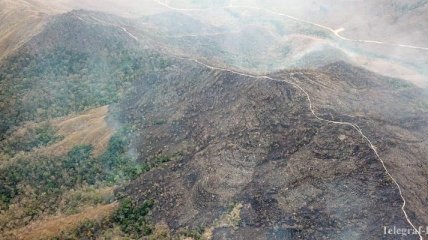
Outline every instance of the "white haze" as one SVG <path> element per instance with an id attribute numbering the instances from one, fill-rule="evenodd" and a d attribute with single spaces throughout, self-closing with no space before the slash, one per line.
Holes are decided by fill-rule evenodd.
<path id="1" fill-rule="evenodd" d="M 241 63 L 252 56 L 248 54 L 249 45 L 244 52 L 233 49 L 229 46 L 244 44 L 249 44 L 247 38 L 252 38 L 259 42 L 254 51 L 265 55 L 265 59 L 274 63 L 259 61 L 254 63 L 256 69 L 266 71 L 292 67 L 317 67 L 323 63 L 309 60 L 309 56 L 316 55 L 328 55 L 332 48 L 337 55 L 337 60 L 344 60 L 382 74 L 409 80 L 421 86 L 426 86 L 428 82 L 428 50 L 424 50 L 400 47 L 396 45 L 407 45 L 428 48 L 428 43 L 426 39 L 428 35 L 428 0 L 378 0 L 374 1 L 352 0 L 313 0 L 309 1 L 293 0 L 221 0 L 217 1 L 199 0 L 158 0 L 163 4 L 152 0 L 127 0 L 123 1 L 103 0 L 60 0 L 53 3 L 46 0 L 38 0 L 64 11 L 74 9 L 84 9 L 107 12 L 129 18 L 138 19 L 142 17 L 173 11 L 162 5 L 168 5 L 175 8 L 186 9 L 211 9 L 206 11 L 177 11 L 207 24 L 231 31 L 243 30 L 247 31 L 245 35 L 233 34 L 225 35 L 222 40 L 224 45 L 220 47 L 238 56 L 235 60 L 227 62 L 238 67 L 247 67 Z M 314 39 L 310 40 L 314 36 L 304 36 L 300 33 L 293 33 L 293 28 L 285 34 L 278 34 L 273 27 L 261 22 L 257 23 L 258 19 L 265 21 L 270 18 L 285 24 L 300 24 L 302 28 L 318 28 L 304 21 L 325 26 L 332 29 L 345 29 L 339 34 L 348 39 L 378 41 L 386 44 L 364 43 L 357 44 L 340 40 L 330 32 L 327 38 Z M 290 47 L 293 53 L 286 57 L 276 54 L 277 48 Z M 302 22 L 270 13 L 269 10 L 289 15 L 303 21 Z M 224 9 L 228 6 L 241 6 L 259 8 L 259 10 L 244 8 Z M 264 44 L 271 47 L 264 52 L 261 39 L 263 35 L 271 35 L 275 37 L 263 37 Z M 257 31 L 253 30 L 253 35 L 247 30 L 253 26 Z M 327 63 L 334 60 L 331 56 L 326 59 Z M 250 18 L 255 20 L 248 24 Z M 318 27 L 319 31 L 327 31 Z M 170 23 L 174 24 L 173 17 Z"/>

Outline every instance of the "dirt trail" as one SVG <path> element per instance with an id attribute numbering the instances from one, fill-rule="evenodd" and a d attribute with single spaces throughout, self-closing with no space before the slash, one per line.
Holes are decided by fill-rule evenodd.
<path id="1" fill-rule="evenodd" d="M 242 76 L 258 79 L 267 80 L 278 82 L 284 82 L 289 84 L 302 91 L 308 100 L 309 108 L 313 116 L 318 120 L 332 124 L 343 125 L 349 126 L 355 129 L 368 144 L 378 159 L 380 161 L 385 172 L 388 176 L 393 182 L 397 188 L 399 192 L 401 198 L 403 202 L 401 208 L 406 220 L 413 229 L 418 233 L 420 240 L 424 240 L 421 234 L 416 227 L 412 222 L 409 217 L 406 211 L 406 201 L 403 192 L 402 188 L 397 181 L 391 174 L 385 164 L 384 160 L 380 156 L 375 145 L 372 142 L 364 133 L 363 131 L 357 124 L 349 122 L 334 121 L 322 118 L 315 112 L 311 98 L 308 92 L 298 84 L 294 82 L 288 81 L 284 79 L 278 79 L 265 75 L 255 75 L 236 71 L 225 68 L 212 66 L 195 59 L 180 57 L 176 57 L 185 60 L 192 61 L 210 69 L 215 70 L 229 72 Z M 289 76 L 293 79 L 293 74 Z"/>
<path id="2" fill-rule="evenodd" d="M 313 116 L 320 121 L 322 121 L 331 124 L 344 125 L 349 126 L 355 129 L 358 133 L 368 144 L 382 165 L 385 172 L 392 181 L 397 188 L 400 196 L 402 200 L 402 204 L 401 209 L 404 215 L 406 220 L 411 227 L 417 232 L 420 240 L 424 240 L 423 239 L 422 235 L 412 222 L 407 213 L 406 209 L 406 201 L 403 192 L 402 188 L 397 181 L 391 174 L 385 164 L 384 160 L 380 156 L 378 152 L 376 147 L 369 138 L 365 135 L 363 131 L 357 124 L 349 122 L 334 121 L 322 118 L 315 112 L 311 98 L 309 93 L 301 86 L 294 82 L 283 79 L 278 79 L 265 75 L 258 75 L 247 73 L 242 72 L 221 67 L 217 67 L 201 62 L 200 60 L 191 58 L 178 56 L 173 56 L 181 60 L 191 61 L 210 69 L 213 70 L 228 72 L 243 76 L 261 80 L 266 80 L 278 82 L 284 82 L 289 84 L 293 86 L 303 92 L 306 97 L 308 101 L 309 108 Z M 317 26 L 331 31 L 337 36 L 341 38 L 339 32 L 344 31 L 341 29 L 337 30 L 321 25 L 298 19 L 294 17 L 285 14 L 279 13 L 269 10 L 257 8 L 240 6 L 229 6 L 223 8 L 250 8 L 262 10 L 274 13 L 279 15 L 288 17 L 292 19 Z M 196 11 L 207 10 L 205 9 L 186 9 L 174 8 L 164 3 L 160 2 L 156 0 L 152 0 L 170 9 L 178 11 Z M 121 29 L 128 33 L 126 30 L 119 26 L 115 26 Z M 129 36 L 136 40 L 139 38 L 133 38 L 136 36 Z M 348 40 L 349 41 L 362 41 L 360 40 Z M 293 74 L 289 76 L 293 79 Z M 347 40 L 346 38 L 343 38 L 343 40 Z M 421 48 L 427 50 L 428 48 Z"/>
<path id="3" fill-rule="evenodd" d="M 203 11 L 215 9 L 250 9 L 267 12 L 276 15 L 285 17 L 291 19 L 295 21 L 300 22 L 321 28 L 330 32 L 334 34 L 338 38 L 345 41 L 370 44 L 375 44 L 389 46 L 393 47 L 397 47 L 422 50 L 428 51 L 428 47 L 414 46 L 413 45 L 397 44 L 379 41 L 374 40 L 354 39 L 350 39 L 339 34 L 345 30 L 344 28 L 334 29 L 330 27 L 320 24 L 302 19 L 283 13 L 263 8 L 255 7 L 251 6 L 237 5 L 231 5 L 222 7 L 214 8 L 188 8 L 190 9 L 182 8 L 176 8 L 158 0 L 152 0 L 155 2 L 169 9 L 177 11 L 193 12 L 198 11 Z"/>

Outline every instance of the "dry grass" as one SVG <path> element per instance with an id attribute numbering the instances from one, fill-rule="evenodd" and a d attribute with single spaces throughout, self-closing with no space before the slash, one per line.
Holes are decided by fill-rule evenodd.
<path id="1" fill-rule="evenodd" d="M 234 205 L 230 212 L 229 212 L 225 214 L 219 219 L 214 223 L 212 227 L 205 229 L 205 230 L 202 236 L 202 239 L 207 240 L 211 240 L 213 237 L 213 233 L 214 229 L 219 228 L 226 227 L 237 228 L 239 225 L 241 221 L 240 213 L 243 206 L 241 203 L 239 203 Z"/>
<path id="2" fill-rule="evenodd" d="M 47 16 L 56 12 L 46 7 L 42 4 L 31 1 L 17 0 L 2 0 L 0 3 L 0 60 L 9 55 L 42 30 L 49 17 Z"/>
<path id="3" fill-rule="evenodd" d="M 94 148 L 94 155 L 96 156 L 104 152 L 114 131 L 109 127 L 105 119 L 108 113 L 108 106 L 102 106 L 74 116 L 67 117 L 62 119 L 54 120 L 51 124 L 58 130 L 57 134 L 63 136 L 63 140 L 45 148 L 39 149 L 42 153 L 46 153 L 58 156 L 63 155 L 70 151 L 74 146 L 82 144 L 92 145 Z"/>
<path id="4" fill-rule="evenodd" d="M 216 227 L 231 227 L 236 228 L 239 224 L 241 220 L 240 215 L 241 210 L 243 206 L 241 203 L 239 203 L 235 205 L 234 206 L 230 212 L 225 215 L 216 223 Z"/>
<path id="5" fill-rule="evenodd" d="M 118 203 L 111 203 L 111 204 L 88 208 L 84 210 L 80 213 L 74 215 L 64 216 L 57 216 L 35 222 L 23 228 L 17 230 L 9 234 L 14 237 L 10 239 L 28 240 L 43 239 L 48 239 L 58 235 L 62 232 L 67 232 L 72 230 L 77 227 L 82 221 L 89 220 L 100 220 L 109 216 L 118 207 Z"/>

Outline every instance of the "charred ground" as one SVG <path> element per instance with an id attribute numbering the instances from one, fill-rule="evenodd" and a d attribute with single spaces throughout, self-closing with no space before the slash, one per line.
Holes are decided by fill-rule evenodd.
<path id="1" fill-rule="evenodd" d="M 351 127 L 327 124 L 316 119 L 309 110 L 307 99 L 300 90 L 285 82 L 276 82 L 245 77 L 229 72 L 214 71 L 187 64 L 171 66 L 162 76 L 148 76 L 137 83 L 131 93 L 127 94 L 122 114 L 126 123 L 134 125 L 137 130 L 133 145 L 137 150 L 140 161 L 146 161 L 161 156 L 171 156 L 179 152 L 180 157 L 174 158 L 163 166 L 147 173 L 124 188 L 125 193 L 140 202 L 153 198 L 156 203 L 150 218 L 156 222 L 165 221 L 172 230 L 179 232 L 185 228 L 212 227 L 214 239 L 243 239 L 254 236 L 258 239 L 309 238 L 363 238 L 374 236 L 383 238 L 383 225 L 408 225 L 400 208 L 402 203 L 396 187 L 386 174 L 380 162 L 363 138 Z M 233 224 L 216 226 L 216 222 L 237 204 L 242 205 L 239 221 Z"/>
<path id="2" fill-rule="evenodd" d="M 426 182 L 428 169 L 426 164 L 427 100 L 425 91 L 399 79 L 386 78 L 342 62 L 334 63 L 316 70 L 281 71 L 270 75 L 279 81 L 248 77 L 228 71 L 213 70 L 195 62 L 174 56 L 176 46 L 165 52 L 164 40 L 157 42 L 153 33 L 137 31 L 138 41 L 123 29 L 129 23 L 122 19 L 103 14 L 84 11 L 74 11 L 53 19 L 44 30 L 13 55 L 1 62 L 1 146 L 2 151 L 1 178 L 12 181 L 2 185 L 2 194 L 17 190 L 1 203 L 2 232 L 29 226 L 57 213 L 71 214 L 61 208 L 76 191 L 86 197 L 88 185 L 98 193 L 115 190 L 115 196 L 107 196 L 95 204 L 81 196 L 82 204 L 115 208 L 116 199 L 121 205 L 106 219 L 82 224 L 70 233 L 69 238 L 118 236 L 136 238 L 173 238 L 181 236 L 220 239 L 353 239 L 389 238 L 383 234 L 383 226 L 410 227 L 401 209 L 403 202 L 396 187 L 365 139 L 352 127 L 319 121 L 310 111 L 307 96 L 288 81 L 301 85 L 310 95 L 314 109 L 322 118 L 358 123 L 377 147 L 391 173 L 401 185 L 408 204 L 406 210 L 415 225 L 426 225 Z M 86 109 L 103 109 L 99 134 L 110 136 L 104 120 L 108 121 L 111 128 L 117 131 L 100 157 L 91 153 L 91 146 L 77 146 L 63 156 L 44 155 L 43 148 L 62 140 L 51 127 L 41 134 L 30 129 L 30 147 L 5 150 L 23 128 L 47 122 L 63 122 L 56 118 L 72 115 L 62 120 L 91 118 Z M 8 169 L 28 170 L 24 180 L 10 177 Z M 39 195 L 55 193 L 49 201 L 33 198 L 33 186 Z M 53 179 L 54 187 L 41 181 L 38 185 L 40 179 Z M 61 181 L 72 182 L 65 190 Z M 82 207 L 72 210 L 82 213 L 86 210 Z M 80 215 L 73 215 L 61 219 L 75 219 Z M 74 179 L 84 172 L 85 179 Z M 158 17 L 146 21 L 161 22 Z M 207 30 L 198 24 L 197 29 Z"/>

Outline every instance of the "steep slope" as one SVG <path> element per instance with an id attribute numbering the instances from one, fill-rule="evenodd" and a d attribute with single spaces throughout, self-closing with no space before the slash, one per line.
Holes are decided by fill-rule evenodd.
<path id="1" fill-rule="evenodd" d="M 169 33 L 187 34 L 195 30 L 203 33 L 209 29 L 202 23 L 186 16 L 180 16 L 183 22 L 192 24 L 175 28 L 169 19 L 177 14 L 158 15 L 147 19 L 148 28 L 133 21 L 105 14 L 85 11 L 73 11 L 51 19 L 44 30 L 7 58 L 0 65 L 1 160 L 0 171 L 0 233 L 34 229 L 37 236 L 54 226 L 54 235 L 64 229 L 77 239 L 119 236 L 139 239 L 146 235 L 155 239 L 181 237 L 224 239 L 325 239 L 373 238 L 396 239 L 402 236 L 384 236 L 384 225 L 411 228 L 410 220 L 416 225 L 426 225 L 426 182 L 428 169 L 426 163 L 426 98 L 424 91 L 401 80 L 382 77 L 345 63 L 336 63 L 314 70 L 283 71 L 269 75 L 277 80 L 208 67 L 199 61 L 173 57 L 183 52 L 192 40 L 168 43 Z M 278 39 L 277 33 L 265 36 L 266 27 L 246 28 L 241 35 L 243 46 L 236 42 L 227 45 L 238 61 L 244 51 L 251 60 L 253 48 Z M 75 223 L 85 213 L 86 205 L 117 208 L 96 222 Z M 379 149 L 380 159 L 359 131 L 348 125 L 329 123 L 316 118 L 316 113 L 326 119 L 356 122 Z M 29 131 L 30 138 L 12 146 L 2 143 L 10 143 L 23 126 L 43 126 Z M 187 51 L 188 55 L 210 56 L 211 47 L 201 38 L 194 42 L 197 52 Z M 161 23 L 162 35 L 158 37 L 152 26 Z M 315 115 L 311 110 L 307 96 L 296 83 L 309 93 Z M 402 208 L 403 196 L 408 201 L 404 211 L 410 216 L 407 220 Z M 222 46 L 222 38 L 212 37 L 215 46 Z M 268 59 L 263 54 L 267 47 L 258 52 L 262 63 Z M 323 34 L 303 27 L 302 33 Z M 381 158 L 394 177 L 389 176 L 382 164 Z M 395 178 L 402 188 L 402 197 L 395 183 Z M 214 61 L 227 63 L 223 55 Z M 106 196 L 98 194 L 108 188 Z M 418 239 L 415 234 L 405 239 Z"/>
<path id="2" fill-rule="evenodd" d="M 127 131 L 125 127 L 115 123 L 106 105 L 118 102 L 134 80 L 145 74 L 159 71 L 169 64 L 168 57 L 161 56 L 152 50 L 140 48 L 136 41 L 123 29 L 109 22 L 100 24 L 96 13 L 91 17 L 81 11 L 75 11 L 51 18 L 45 29 L 0 63 L 0 120 L 1 124 L 0 139 L 0 238 L 4 238 L 6 232 L 15 233 L 30 224 L 30 229 L 35 226 L 35 234 L 43 234 L 43 226 L 50 228 L 57 223 L 59 227 L 52 230 L 57 234 L 62 230 L 72 231 L 75 226 L 81 227 L 82 223 L 76 220 L 87 207 L 97 207 L 109 204 L 115 200 L 111 193 L 114 188 L 123 181 L 129 180 L 146 170 L 127 155 Z M 115 17 L 110 17 L 111 22 L 120 23 Z M 102 193 L 105 188 L 110 189 L 109 194 Z M 77 217 L 67 217 L 77 213 Z"/>
<path id="3" fill-rule="evenodd" d="M 128 94 L 122 108 L 123 122 L 134 125 L 137 130 L 133 142 L 140 161 L 151 162 L 161 157 L 168 158 L 179 154 L 180 158 L 173 158 L 162 167 L 145 174 L 124 188 L 124 192 L 141 203 L 149 199 L 155 200 L 151 221 L 167 223 L 172 232 L 179 234 L 187 229 L 205 228 L 200 234 L 212 235 L 214 239 L 243 239 L 251 237 L 256 239 L 309 238 L 383 238 L 383 226 L 401 226 L 411 228 L 400 208 L 402 203 L 398 190 L 365 140 L 352 127 L 329 124 L 317 120 L 309 110 L 306 97 L 300 90 L 285 82 L 255 79 L 224 71 L 211 70 L 183 63 L 172 67 L 162 75 L 150 75 L 143 78 Z M 233 208 L 239 218 L 224 224 L 220 224 Z"/>
<path id="4" fill-rule="evenodd" d="M 32 37 L 41 31 L 48 18 L 48 13 L 52 13 L 52 10 L 40 4 L 22 0 L 1 0 L 0 5 L 0 60 L 10 54 L 21 46 Z"/>
<path id="5" fill-rule="evenodd" d="M 62 116 L 75 112 L 79 112 L 88 108 L 102 106 L 117 101 L 128 84 L 148 69 L 152 70 L 160 67 L 168 62 L 152 50 L 139 48 L 137 42 L 124 29 L 112 24 L 100 24 L 97 20 L 87 21 L 79 16 L 79 11 L 74 11 L 52 19 L 43 31 L 0 64 L 0 71 L 1 101 L 0 110 L 2 114 L 0 118 L 1 125 L 0 134 L 4 134 L 10 129 L 19 125 L 24 121 L 40 121 L 55 117 Z M 113 22 L 115 18 L 111 18 Z"/>
<path id="6" fill-rule="evenodd" d="M 306 71 L 296 71 L 291 74 L 294 81 L 302 86 L 311 94 L 314 107 L 317 112 L 327 119 L 357 123 L 377 147 L 381 157 L 392 174 L 402 186 L 404 194 L 408 199 L 406 208 L 411 212 L 418 225 L 424 225 L 428 222 L 427 213 L 424 207 L 427 191 L 425 182 L 428 177 L 427 173 L 428 167 L 427 163 L 428 109 L 428 93 L 424 90 L 402 81 L 398 79 L 386 78 L 341 62 L 326 66 L 319 71 L 310 72 Z M 278 77 L 290 76 L 290 72 L 276 75 Z"/>

